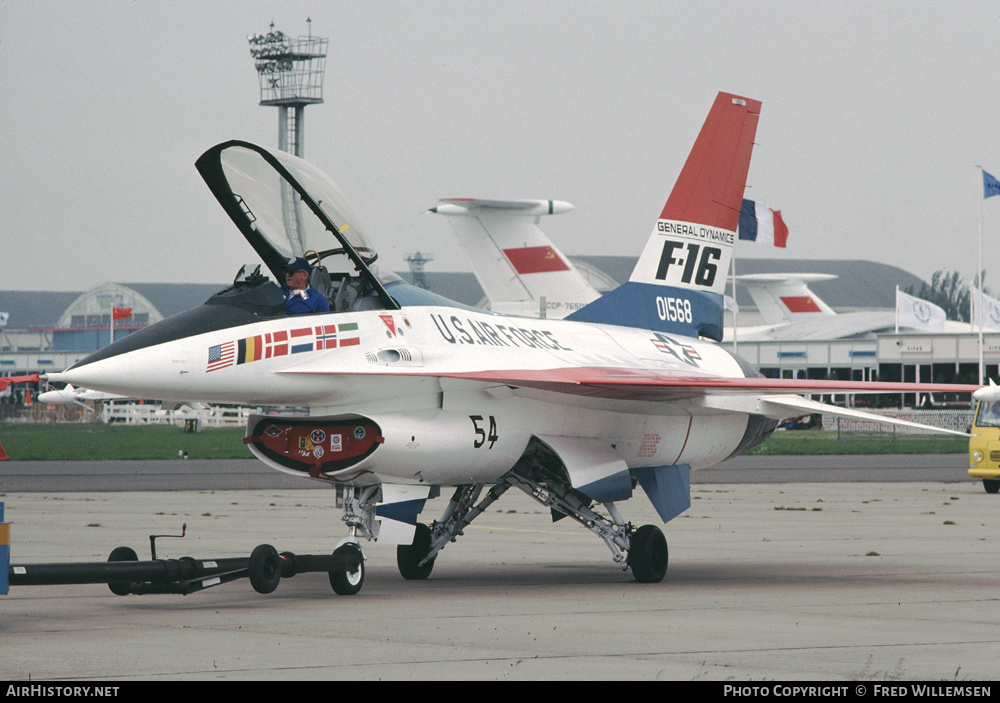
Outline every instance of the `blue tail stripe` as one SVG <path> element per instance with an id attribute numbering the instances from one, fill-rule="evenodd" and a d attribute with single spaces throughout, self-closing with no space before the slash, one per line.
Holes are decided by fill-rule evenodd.
<path id="1" fill-rule="evenodd" d="M 667 286 L 630 281 L 569 315 L 565 319 L 586 322 L 617 325 L 658 331 L 695 338 L 701 336 L 722 342 L 724 321 L 723 295 Z"/>

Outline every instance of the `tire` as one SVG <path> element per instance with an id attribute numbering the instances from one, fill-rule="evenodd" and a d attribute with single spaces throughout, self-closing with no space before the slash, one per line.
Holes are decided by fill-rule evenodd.
<path id="1" fill-rule="evenodd" d="M 337 548 L 333 553 L 334 556 L 356 554 L 360 560 L 357 568 L 353 571 L 329 571 L 329 578 L 331 586 L 338 595 L 356 595 L 363 586 L 365 574 L 364 557 L 361 549 L 357 544 L 347 543 Z"/>
<path id="2" fill-rule="evenodd" d="M 986 492 L 990 494 L 995 494 L 1000 493 L 1000 480 L 996 479 L 983 479 L 983 485 Z"/>
<path id="3" fill-rule="evenodd" d="M 430 552 L 431 544 L 431 529 L 423 523 L 417 523 L 412 545 L 397 545 L 397 567 L 402 577 L 407 580 L 423 580 L 428 578 L 432 571 L 436 557 L 422 566 L 419 565 L 421 560 Z"/>
<path id="4" fill-rule="evenodd" d="M 631 546 L 628 557 L 628 563 L 632 570 L 634 578 L 641 583 L 660 583 L 666 575 L 668 564 L 668 545 L 662 532 L 656 525 L 643 525 L 631 537 Z"/>
<path id="5" fill-rule="evenodd" d="M 121 546 L 114 549 L 108 557 L 108 562 L 120 562 L 124 561 L 137 562 L 138 557 L 135 551 L 128 547 Z M 119 582 L 117 583 L 108 583 L 108 587 L 115 595 L 124 596 L 129 595 L 131 591 L 131 583 Z"/>
<path id="6" fill-rule="evenodd" d="M 283 561 L 274 547 L 267 544 L 261 544 L 254 549 L 249 559 L 248 572 L 250 582 L 255 591 L 261 594 L 269 594 L 276 589 L 280 581 Z"/>

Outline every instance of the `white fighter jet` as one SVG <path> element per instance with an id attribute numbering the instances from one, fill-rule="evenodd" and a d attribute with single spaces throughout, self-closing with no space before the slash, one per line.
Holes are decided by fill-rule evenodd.
<path id="1" fill-rule="evenodd" d="M 632 526 L 619 508 L 640 486 L 665 523 L 690 506 L 689 472 L 740 454 L 768 437 L 779 419 L 811 411 L 874 418 L 850 409 L 822 405 L 799 394 L 928 390 L 927 385 L 766 379 L 718 344 L 723 330 L 723 294 L 760 108 L 757 101 L 720 92 L 628 282 L 558 321 L 513 317 L 466 307 L 412 286 L 377 267 L 377 256 L 355 214 L 333 182 L 316 168 L 288 154 L 235 140 L 210 148 L 196 164 L 206 183 L 275 278 L 282 280 L 289 257 L 306 257 L 313 265 L 313 283 L 331 302 L 328 313 L 286 317 L 280 288 L 259 271 L 245 272 L 201 307 L 164 320 L 101 349 L 50 379 L 110 393 L 166 400 L 309 406 L 309 417 L 253 416 L 244 440 L 256 456 L 275 469 L 341 488 L 349 534 L 334 553 L 362 556 L 361 538 L 397 544 L 398 571 L 407 579 L 427 578 L 440 551 L 508 488 L 519 488 L 552 510 L 554 517 L 570 516 L 603 540 L 617 565 L 642 582 L 659 582 L 668 570 L 668 545 L 658 525 Z M 430 526 L 417 521 L 426 501 L 448 488 L 454 491 L 442 515 Z M 365 578 L 363 557 L 356 569 L 330 578 L 337 593 L 357 593 Z M 933 390 L 970 392 L 974 387 L 942 383 Z"/>

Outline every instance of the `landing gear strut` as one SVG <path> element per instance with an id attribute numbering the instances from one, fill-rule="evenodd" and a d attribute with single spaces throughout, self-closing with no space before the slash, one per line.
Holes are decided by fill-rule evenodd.
<path id="1" fill-rule="evenodd" d="M 379 486 L 356 487 L 348 485 L 344 497 L 344 511 L 341 519 L 348 525 L 349 535 L 333 552 L 334 556 L 346 556 L 357 559 L 357 567 L 346 571 L 329 573 L 331 587 L 338 595 L 355 595 L 361 590 L 365 577 L 365 557 L 358 538 L 359 534 L 369 540 L 374 539 L 373 526 L 375 505 L 379 490 Z"/>
<path id="2" fill-rule="evenodd" d="M 484 485 L 466 485 L 457 487 L 441 518 L 430 527 L 418 523 L 412 545 L 398 545 L 397 550 L 397 566 L 404 579 L 413 580 L 426 579 L 431 573 L 437 554 L 447 543 L 455 541 L 460 536 L 464 534 L 463 529 L 469 524 L 502 495 L 513 484 L 501 483 L 491 487 L 481 502 L 475 504 L 483 490 Z"/>
<path id="3" fill-rule="evenodd" d="M 623 571 L 631 568 L 635 579 L 642 583 L 659 583 L 666 575 L 668 563 L 668 547 L 662 531 L 656 525 L 645 525 L 637 529 L 623 519 L 614 503 L 603 504 L 612 518 L 605 517 L 591 509 L 591 501 L 549 471 L 540 477 L 537 472 L 516 473 L 512 471 L 501 478 L 478 504 L 476 503 L 484 488 L 481 484 L 458 487 L 443 515 L 431 528 L 418 524 L 413 545 L 397 547 L 397 566 L 404 579 L 419 580 L 429 577 L 438 552 L 449 542 L 464 534 L 463 529 L 511 487 L 516 487 L 555 512 L 571 517 L 602 539 L 611 551 L 613 559 Z"/>

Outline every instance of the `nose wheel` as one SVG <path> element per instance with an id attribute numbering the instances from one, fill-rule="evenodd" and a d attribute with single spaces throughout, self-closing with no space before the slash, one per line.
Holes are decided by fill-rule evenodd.
<path id="1" fill-rule="evenodd" d="M 358 559 L 356 568 L 345 571 L 334 570 L 329 572 L 329 578 L 331 586 L 338 595 L 354 595 L 360 592 L 364 582 L 365 574 L 364 557 L 360 546 L 354 543 L 344 543 L 333 552 L 333 556 L 354 556 Z"/>

